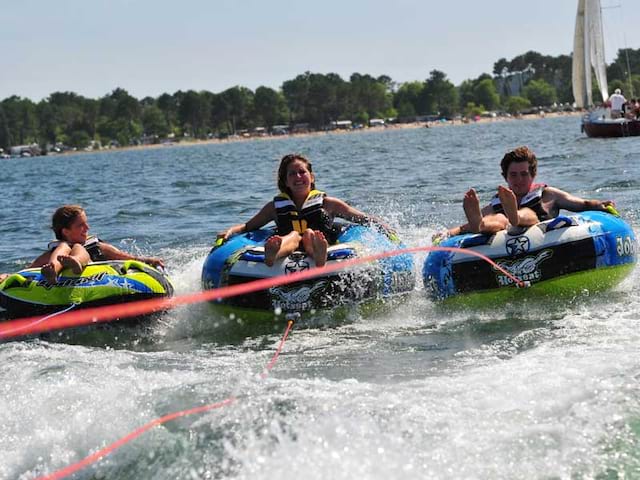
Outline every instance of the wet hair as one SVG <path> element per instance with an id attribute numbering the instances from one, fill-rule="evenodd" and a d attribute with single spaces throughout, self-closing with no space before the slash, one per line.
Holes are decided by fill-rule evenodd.
<path id="1" fill-rule="evenodd" d="M 78 216 L 86 211 L 81 206 L 77 205 L 64 205 L 58 208 L 54 213 L 52 217 L 52 223 L 51 227 L 54 232 L 57 239 L 60 240 L 65 240 L 62 233 L 62 228 L 69 228 Z"/>
<path id="2" fill-rule="evenodd" d="M 507 174 L 510 164 L 516 162 L 528 162 L 528 169 L 531 177 L 535 177 L 537 173 L 537 159 L 535 154 L 527 146 L 521 146 L 505 154 L 501 162 L 501 168 L 503 177 L 507 180 Z"/>
<path id="3" fill-rule="evenodd" d="M 280 164 L 278 170 L 278 187 L 280 191 L 291 195 L 292 193 L 286 185 L 287 175 L 287 169 L 290 164 L 297 160 L 303 162 L 306 166 L 309 172 L 309 173 L 313 174 L 312 165 L 310 161 L 305 157 L 303 155 L 294 153 L 286 155 L 281 159 Z M 315 182 L 311 182 L 311 190 L 315 189 Z"/>

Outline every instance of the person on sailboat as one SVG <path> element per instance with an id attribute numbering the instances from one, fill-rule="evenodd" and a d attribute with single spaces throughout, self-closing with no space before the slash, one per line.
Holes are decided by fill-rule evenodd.
<path id="1" fill-rule="evenodd" d="M 466 233 L 477 233 L 492 234 L 511 226 L 528 227 L 542 221 L 557 217 L 561 208 L 576 212 L 590 210 L 605 211 L 616 204 L 610 200 L 587 200 L 577 197 L 557 188 L 534 182 L 537 172 L 537 159 L 534 153 L 525 145 L 505 154 L 501 162 L 502 174 L 509 187 L 499 186 L 498 191 L 490 203 L 481 209 L 476 191 L 472 188 L 464 195 L 463 206 L 468 223 L 449 229 L 445 232 L 434 235 L 433 243 L 445 237 Z"/>
<path id="2" fill-rule="evenodd" d="M 626 99 L 622 94 L 620 88 L 614 90 L 614 94 L 609 97 L 609 101 L 611 108 L 611 118 L 619 118 L 623 117 L 623 108 L 626 103 Z"/>
<path id="3" fill-rule="evenodd" d="M 626 118 L 632 120 L 636 120 L 640 118 L 640 100 L 636 99 L 631 99 L 626 106 Z"/>

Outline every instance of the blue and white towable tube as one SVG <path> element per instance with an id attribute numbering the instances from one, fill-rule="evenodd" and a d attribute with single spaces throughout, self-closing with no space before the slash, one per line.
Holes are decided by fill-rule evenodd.
<path id="1" fill-rule="evenodd" d="M 220 303 L 251 313 L 272 315 L 277 309 L 285 314 L 292 312 L 302 313 L 320 309 L 329 309 L 346 304 L 381 299 L 413 290 L 415 282 L 412 256 L 404 254 L 387 258 L 356 268 L 330 273 L 307 281 L 276 287 L 246 295 L 226 299 Z M 237 235 L 221 245 L 213 247 L 205 261 L 202 271 L 202 287 L 208 289 L 243 283 L 254 280 L 285 275 L 315 267 L 314 260 L 305 253 L 297 251 L 286 257 L 276 260 L 271 268 L 264 263 L 264 242 L 275 233 L 273 229 L 262 229 Z M 344 224 L 342 232 L 338 237 L 337 243 L 328 248 L 327 264 L 338 263 L 344 260 L 374 253 L 402 248 L 398 239 L 377 228 L 354 224 Z"/>
<path id="2" fill-rule="evenodd" d="M 530 285 L 532 290 L 539 294 L 549 295 L 570 294 L 603 290 L 615 286 L 630 273 L 636 261 L 637 251 L 636 237 L 631 227 L 619 217 L 605 212 L 588 211 L 569 215 L 542 222 L 520 233 L 501 231 L 494 235 L 468 234 L 455 236 L 442 241 L 439 246 L 469 249 L 485 255 L 519 279 Z M 512 280 L 483 260 L 458 252 L 433 252 L 426 258 L 423 269 L 423 280 L 426 288 L 432 298 L 438 300 L 457 301 L 471 305 L 494 304 L 516 294 Z"/>

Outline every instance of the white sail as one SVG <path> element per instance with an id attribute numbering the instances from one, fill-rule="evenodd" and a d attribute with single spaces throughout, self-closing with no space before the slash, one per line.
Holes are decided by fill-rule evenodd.
<path id="1" fill-rule="evenodd" d="M 574 99 L 577 107 L 582 108 L 589 105 L 590 91 L 587 95 L 586 83 L 585 46 L 585 37 L 584 33 L 585 15 L 585 0 L 579 0 L 576 18 L 572 66 L 572 83 Z"/>
<path id="2" fill-rule="evenodd" d="M 609 99 L 606 71 L 603 28 L 600 0 L 586 0 L 586 6 L 589 12 L 587 16 L 590 42 L 590 58 L 600 90 L 603 102 Z"/>
<path id="3" fill-rule="evenodd" d="M 600 0 L 579 0 L 575 27 L 572 73 L 572 83 L 575 102 L 579 108 L 589 107 L 593 106 L 592 96 L 591 69 L 593 67 L 603 100 L 606 101 L 609 97 L 607 84 L 602 22 Z"/>

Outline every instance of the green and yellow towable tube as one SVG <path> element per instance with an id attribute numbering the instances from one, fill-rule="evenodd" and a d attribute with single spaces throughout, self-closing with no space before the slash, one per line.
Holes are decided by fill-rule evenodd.
<path id="1" fill-rule="evenodd" d="M 77 308 L 99 306 L 160 297 L 169 297 L 173 295 L 173 286 L 165 273 L 142 262 L 131 260 L 124 261 L 110 261 L 90 263 L 80 274 L 74 274 L 68 268 L 62 271 L 56 284 L 50 285 L 37 268 L 26 269 L 8 276 L 0 285 L 0 306 L 7 310 L 7 318 L 19 318 L 58 312 L 73 306 Z"/>

